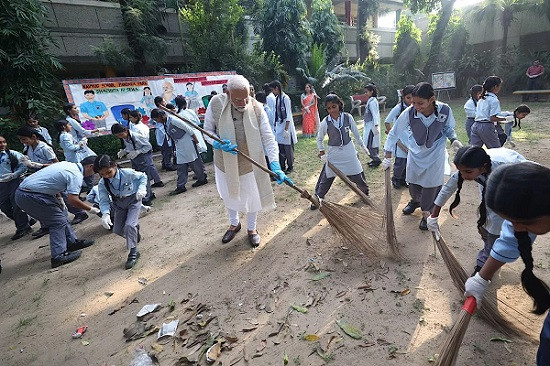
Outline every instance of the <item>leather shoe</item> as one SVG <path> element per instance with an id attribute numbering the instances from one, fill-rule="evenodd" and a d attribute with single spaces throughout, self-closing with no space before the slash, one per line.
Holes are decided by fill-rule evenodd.
<path id="1" fill-rule="evenodd" d="M 16 232 L 11 238 L 11 240 L 16 240 L 21 238 L 27 235 L 33 231 L 31 227 L 29 227 L 25 229 L 17 230 Z"/>
<path id="2" fill-rule="evenodd" d="M 127 260 L 125 264 L 125 269 L 131 269 L 135 265 L 137 261 L 140 256 L 140 254 L 137 250 L 136 252 L 130 252 L 128 256 Z"/>
<path id="3" fill-rule="evenodd" d="M 72 252 L 86 248 L 93 245 L 94 244 L 94 240 L 86 240 L 78 239 L 73 243 L 68 243 L 67 246 L 67 250 L 68 252 Z"/>
<path id="4" fill-rule="evenodd" d="M 233 229 L 228 229 L 224 235 L 222 239 L 222 243 L 227 243 L 231 241 L 235 236 L 238 231 L 240 231 L 241 227 L 241 223 L 240 223 Z"/>
<path id="5" fill-rule="evenodd" d="M 208 183 L 208 180 L 206 179 L 202 180 L 198 180 L 192 184 L 192 187 L 198 187 L 204 185 Z"/>
<path id="6" fill-rule="evenodd" d="M 403 209 L 402 211 L 404 215 L 411 215 L 416 209 L 420 207 L 420 203 L 415 201 L 411 200 Z"/>
<path id="7" fill-rule="evenodd" d="M 37 239 L 49 234 L 49 228 L 41 227 L 41 228 L 32 234 L 32 239 Z"/>
<path id="8" fill-rule="evenodd" d="M 72 225 L 76 225 L 89 218 L 89 217 L 86 213 L 82 213 L 84 214 L 76 215 L 70 223 Z"/>
<path id="9" fill-rule="evenodd" d="M 185 192 L 188 190 L 184 187 L 182 188 L 177 188 L 173 191 L 172 191 L 168 194 L 171 196 L 180 194 Z"/>
<path id="10" fill-rule="evenodd" d="M 73 252 L 65 252 L 53 258 L 51 258 L 51 267 L 54 268 L 58 267 L 76 260 L 80 257 L 81 253 L 81 251 L 75 251 Z"/>
<path id="11" fill-rule="evenodd" d="M 419 227 L 420 230 L 426 231 L 428 230 L 427 223 L 427 219 L 424 217 L 423 217 L 420 222 Z"/>
<path id="12" fill-rule="evenodd" d="M 165 185 L 162 181 L 158 181 L 160 182 L 157 182 L 153 184 L 151 184 L 152 189 L 153 188 L 164 187 Z"/>
<path id="13" fill-rule="evenodd" d="M 32 227 L 35 223 L 36 225 L 37 220 L 31 217 L 28 222 L 29 226 L 31 226 Z"/>
<path id="14" fill-rule="evenodd" d="M 248 233 L 248 238 L 250 245 L 254 248 L 258 247 L 260 243 L 261 239 L 260 235 L 257 233 Z"/>

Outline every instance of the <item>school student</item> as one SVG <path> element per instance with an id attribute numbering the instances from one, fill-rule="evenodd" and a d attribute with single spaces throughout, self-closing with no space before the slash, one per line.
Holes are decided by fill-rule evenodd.
<path id="1" fill-rule="evenodd" d="M 269 84 L 272 92 L 275 97 L 275 137 L 279 147 L 279 162 L 281 167 L 284 172 L 289 173 L 293 171 L 294 167 L 294 146 L 297 142 L 297 137 L 292 114 L 291 101 L 289 96 L 282 91 L 282 85 L 278 80 L 274 80 Z"/>
<path id="2" fill-rule="evenodd" d="M 377 88 L 373 83 L 365 85 L 365 93 L 369 99 L 368 100 L 365 107 L 364 119 L 363 143 L 367 148 L 369 152 L 369 155 L 372 161 L 368 163 L 369 167 L 378 167 L 381 163 L 380 157 L 378 156 L 381 138 L 380 137 L 380 117 L 379 106 L 377 98 L 378 93 Z"/>
<path id="3" fill-rule="evenodd" d="M 468 137 L 468 143 L 471 144 L 471 128 L 475 121 L 476 110 L 478 101 L 481 97 L 483 88 L 478 84 L 474 84 L 470 89 L 470 98 L 465 102 L 464 108 L 466 115 L 465 129 Z"/>
<path id="4" fill-rule="evenodd" d="M 343 111 L 343 101 L 335 94 L 328 94 L 325 99 L 325 109 L 329 113 L 320 124 L 317 137 L 317 145 L 319 150 L 318 157 L 332 164 L 356 184 L 359 189 L 367 195 L 369 194 L 369 189 L 366 182 L 364 173 L 356 151 L 355 146 L 350 137 L 350 131 L 363 151 L 368 155 L 369 152 L 363 143 L 354 119 L 350 114 Z M 317 182 L 315 189 L 315 194 L 322 200 L 330 188 L 336 176 L 335 172 L 325 163 Z M 325 135 L 328 135 L 328 140 L 326 152 L 325 153 L 324 141 Z M 315 210 L 316 206 L 312 204 L 309 209 Z"/>
<path id="5" fill-rule="evenodd" d="M 512 132 L 512 128 L 518 126 L 521 130 L 521 120 L 527 116 L 531 112 L 530 108 L 526 105 L 522 104 L 517 107 L 513 112 L 505 111 L 500 113 L 498 117 L 502 117 L 506 118 L 507 123 L 504 123 L 504 130 L 500 123 L 497 127 L 497 131 L 502 147 L 507 141 L 511 147 L 515 147 L 515 143 L 511 140 Z"/>
<path id="6" fill-rule="evenodd" d="M 17 230 L 10 240 L 17 240 L 32 232 L 31 226 L 37 221 L 30 219 L 28 215 L 17 205 L 15 198 L 15 193 L 22 180 L 22 175 L 26 172 L 27 168 L 23 162 L 24 157 L 21 153 L 8 149 L 7 141 L 4 137 L 0 135 L 0 210 L 9 218 L 14 221 Z"/>
<path id="7" fill-rule="evenodd" d="M 32 128 L 42 136 L 47 144 L 52 145 L 52 138 L 47 128 L 44 127 L 39 125 L 39 122 L 36 116 L 32 114 L 30 114 L 27 119 L 26 122 L 27 126 L 31 127 Z"/>
<path id="8" fill-rule="evenodd" d="M 77 238 L 69 222 L 66 207 L 61 194 L 67 194 L 67 202 L 77 208 L 96 214 L 100 212 L 97 208 L 91 206 L 78 199 L 84 176 L 93 176 L 94 172 L 93 167 L 95 156 L 88 156 L 78 163 L 64 161 L 46 167 L 27 177 L 20 185 L 16 192 L 15 197 L 17 205 L 32 217 L 39 221 L 49 228 L 50 236 L 51 264 L 52 269 L 73 261 L 80 257 L 82 249 L 93 245 L 93 240 L 81 240 Z"/>
<path id="9" fill-rule="evenodd" d="M 399 139 L 394 152 L 395 157 L 393 170 L 392 185 L 394 188 L 398 189 L 402 187 L 408 187 L 406 180 L 406 174 L 407 156 L 408 150 L 404 150 L 404 148 L 408 149 L 408 136 L 404 130 L 399 138 Z M 385 120 L 385 133 L 388 134 L 391 129 L 391 127 L 406 108 L 411 105 L 413 97 L 412 96 L 412 92 L 415 86 L 413 85 L 406 85 L 401 91 L 400 102 L 392 108 Z"/>
<path id="10" fill-rule="evenodd" d="M 481 146 L 485 145 L 488 149 L 501 147 L 501 145 L 496 128 L 499 122 L 508 121 L 503 117 L 497 117 L 501 112 L 501 107 L 497 95 L 501 89 L 502 83 L 502 79 L 497 76 L 489 76 L 484 82 L 482 86 L 482 92 L 481 97 L 477 104 L 476 111 L 475 121 L 471 129 L 471 137 L 470 139 L 471 145 Z"/>
<path id="11" fill-rule="evenodd" d="M 166 126 L 166 130 L 170 137 L 174 140 L 177 163 L 177 185 L 175 190 L 169 194 L 174 195 L 182 193 L 187 191 L 185 186 L 188 180 L 188 168 L 191 168 L 198 180 L 191 187 L 198 187 L 207 183 L 204 165 L 197 149 L 198 140 L 193 129 L 186 123 L 172 116 L 168 116 L 165 111 L 158 109 L 154 109 L 151 113 L 151 118 L 159 123 L 164 123 Z"/>
<path id="12" fill-rule="evenodd" d="M 178 169 L 173 166 L 173 161 L 174 156 L 174 149 L 173 140 L 167 135 L 166 130 L 166 126 L 164 123 L 160 123 L 156 122 L 155 127 L 155 136 L 158 146 L 160 147 L 162 159 L 161 162 L 161 169 L 168 171 L 174 171 Z"/>
<path id="13" fill-rule="evenodd" d="M 126 156 L 131 160 L 132 168 L 138 171 L 143 172 L 147 175 L 147 184 L 146 195 L 143 199 L 145 205 L 150 206 L 155 197 L 150 188 L 164 186 L 164 184 L 160 179 L 152 158 L 152 147 L 148 138 L 143 137 L 141 134 L 134 134 L 127 128 L 120 124 L 113 124 L 111 127 L 112 134 L 124 141 L 125 148 L 118 151 L 117 157 L 120 159 Z M 150 185 L 150 180 L 157 180 L 154 185 Z M 161 185 L 158 184 L 159 181 Z"/>
<path id="14" fill-rule="evenodd" d="M 137 245 L 140 241 L 141 237 L 139 230 L 139 216 L 142 204 L 142 199 L 147 195 L 147 186 L 148 179 L 145 173 L 130 169 L 123 169 L 118 167 L 115 161 L 111 159 L 108 155 L 102 155 L 97 157 L 94 163 L 94 170 L 102 177 L 98 184 L 102 225 L 107 230 L 112 229 L 114 233 L 125 238 L 129 253 L 124 268 L 129 269 L 133 268 L 140 256 Z M 111 211 L 114 215 L 112 222 L 111 218 Z"/>
<path id="15" fill-rule="evenodd" d="M 196 124 L 196 125 L 200 125 L 201 123 L 198 116 L 194 110 L 187 107 L 187 101 L 183 96 L 179 95 L 175 99 L 176 106 L 177 108 L 176 113 L 180 116 Z M 202 154 L 207 152 L 207 146 L 204 138 L 201 132 L 195 128 L 191 127 L 194 132 L 197 139 L 197 147 L 198 151 Z"/>
<path id="16" fill-rule="evenodd" d="M 486 151 L 480 147 L 471 145 L 460 148 L 456 154 L 454 159 L 454 163 L 458 171 L 452 174 L 450 178 L 442 188 L 434 202 L 434 208 L 431 215 L 427 220 L 428 229 L 435 232 L 439 231 L 438 219 L 441 208 L 456 191 L 456 196 L 449 209 L 449 213 L 453 216 L 453 210 L 461 203 L 460 194 L 462 187 L 464 181 L 474 181 L 478 183 L 481 195 L 481 202 L 478 209 L 479 214 L 479 218 L 477 222 L 477 227 L 485 246 L 478 252 L 477 261 L 474 271 L 477 272 L 482 268 L 488 257 L 494 243 L 499 236 L 503 220 L 490 209 L 486 208 L 485 199 L 486 182 L 493 170 L 502 165 L 521 162 L 526 160 L 523 156 L 513 150 L 502 148 L 489 149 Z"/>
<path id="17" fill-rule="evenodd" d="M 141 121 L 142 117 L 141 113 L 137 110 L 133 110 L 129 112 L 129 122 L 128 129 L 134 133 L 135 134 L 139 134 L 145 138 L 149 139 L 150 131 L 149 127 L 146 125 Z"/>
<path id="18" fill-rule="evenodd" d="M 496 241 L 485 264 L 478 273 L 468 279 L 465 284 L 465 296 L 472 296 L 476 298 L 478 307 L 483 306 L 482 300 L 486 289 L 489 285 L 494 274 L 505 264 L 516 261 L 520 256 L 525 266 L 521 276 L 521 280 L 524 291 L 533 299 L 534 313 L 540 315 L 544 314 L 550 307 L 550 293 L 548 285 L 534 274 L 534 261 L 532 250 L 537 235 L 542 235 L 550 232 L 550 169 L 532 162 L 522 162 L 517 164 L 502 166 L 495 170 L 488 179 L 485 197 L 487 206 L 504 219 L 501 229 L 500 237 Z M 540 336 L 540 342 L 536 359 L 537 366 L 545 366 L 550 365 L 550 313 L 546 315 Z"/>
<path id="19" fill-rule="evenodd" d="M 72 128 L 71 133 L 74 139 L 78 141 L 86 137 L 88 137 L 95 133 L 99 131 L 99 129 L 87 130 L 82 127 L 81 122 L 79 116 L 79 111 L 78 107 L 73 103 L 66 103 L 63 108 L 63 109 L 66 114 L 66 120 L 70 123 Z"/>
<path id="20" fill-rule="evenodd" d="M 392 153 L 395 149 L 399 136 L 406 132 L 409 151 L 407 156 L 406 179 L 409 185 L 409 191 L 412 198 L 403 210 L 403 214 L 410 216 L 419 206 L 422 210 L 422 218 L 419 225 L 420 230 L 427 230 L 426 218 L 430 215 L 434 204 L 434 200 L 444 182 L 445 165 L 447 161 L 446 152 L 446 139 L 450 140 L 453 149 L 458 150 L 462 145 L 456 136 L 454 128 L 455 120 L 451 108 L 446 104 L 436 100 L 433 87 L 429 83 L 421 82 L 412 90 L 413 102 L 398 118 L 389 133 L 384 147 L 385 158 L 382 164 L 384 170 L 390 168 Z"/>

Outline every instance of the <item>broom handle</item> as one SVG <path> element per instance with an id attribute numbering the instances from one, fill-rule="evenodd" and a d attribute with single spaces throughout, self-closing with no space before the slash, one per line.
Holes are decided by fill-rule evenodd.
<path id="1" fill-rule="evenodd" d="M 396 144 L 397 144 L 398 147 L 402 149 L 405 153 L 408 153 L 409 151 L 408 147 L 400 140 L 398 139 Z"/>
<path id="2" fill-rule="evenodd" d="M 224 142 L 218 137 L 202 128 L 193 122 L 183 117 L 168 109 L 163 106 L 158 106 L 162 110 L 169 113 L 175 117 L 190 125 L 194 128 L 198 130 L 212 139 L 219 142 L 223 144 Z M 271 176 L 275 178 L 279 177 L 278 175 L 269 169 L 263 166 L 257 162 L 249 156 L 236 148 L 233 150 L 241 155 L 245 159 Z M 284 183 L 295 190 L 300 193 L 302 197 L 307 199 L 317 206 L 319 206 L 319 202 L 314 198 L 305 190 L 301 189 L 293 184 L 285 180 Z"/>
<path id="3" fill-rule="evenodd" d="M 378 210 L 378 208 L 369 197 L 354 184 L 352 182 L 346 175 L 337 168 L 329 161 L 327 159 L 327 164 L 330 169 L 334 171 L 335 174 L 347 184 L 349 188 L 353 190 L 362 200 L 362 201 L 376 210 Z"/>
<path id="4" fill-rule="evenodd" d="M 477 304 L 476 303 L 476 298 L 472 296 L 468 296 L 466 300 L 462 308 L 462 309 L 466 311 L 472 315 L 476 309 Z"/>

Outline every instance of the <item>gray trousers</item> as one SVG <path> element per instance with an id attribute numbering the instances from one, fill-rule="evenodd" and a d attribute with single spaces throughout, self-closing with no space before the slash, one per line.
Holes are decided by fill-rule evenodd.
<path id="1" fill-rule="evenodd" d="M 135 195 L 121 198 L 114 198 L 111 207 L 114 212 L 113 231 L 116 234 L 125 238 L 128 249 L 136 248 L 138 239 L 139 225 L 138 221 L 141 208 L 141 201 L 136 199 Z"/>
<path id="2" fill-rule="evenodd" d="M 396 157 L 394 161 L 393 175 L 393 179 L 396 180 L 405 180 L 406 176 L 406 172 L 407 158 L 398 158 Z"/>
<path id="3" fill-rule="evenodd" d="M 32 192 L 28 192 L 18 189 L 16 192 L 15 198 L 18 206 L 28 214 L 42 223 L 49 228 L 50 234 L 50 243 L 51 257 L 54 258 L 67 250 L 67 244 L 75 242 L 77 238 L 69 222 L 68 217 L 67 210 L 60 205 L 59 200 L 55 196 Z"/>
<path id="4" fill-rule="evenodd" d="M 471 130 L 470 143 L 472 145 L 481 147 L 484 143 L 487 148 L 497 148 L 501 147 L 501 143 L 498 136 L 495 126 L 492 122 L 480 122 L 476 121 L 472 126 Z"/>
<path id="5" fill-rule="evenodd" d="M 469 144 L 471 144 L 471 133 L 472 125 L 474 124 L 475 120 L 473 117 L 468 117 L 466 120 L 465 124 L 465 128 L 467 135 Z"/>
<path id="6" fill-rule="evenodd" d="M 477 265 L 481 267 L 485 264 L 490 254 L 492 248 L 495 242 L 501 235 L 490 234 L 485 228 L 481 227 L 478 230 L 484 242 L 484 247 L 478 252 L 477 257 Z"/>
<path id="7" fill-rule="evenodd" d="M 19 177 L 7 182 L 0 182 L 0 210 L 9 218 L 15 222 L 16 230 L 23 230 L 29 228 L 29 218 L 27 214 L 17 205 L 15 198 L 15 194 L 18 187 L 22 179 Z"/>
<path id="8" fill-rule="evenodd" d="M 162 159 L 161 163 L 162 168 L 171 168 L 173 167 L 172 158 L 173 160 L 174 150 L 174 146 L 169 146 L 167 140 L 165 139 L 163 143 L 160 147 Z"/>
<path id="9" fill-rule="evenodd" d="M 315 194 L 320 198 L 324 198 L 326 194 L 329 190 L 335 178 L 335 177 L 328 178 L 326 175 L 326 164 L 325 164 L 318 179 L 315 189 Z M 359 174 L 347 176 L 350 180 L 356 184 L 359 189 L 367 195 L 369 194 L 369 189 L 365 179 L 364 171 Z"/>
<path id="10" fill-rule="evenodd" d="M 289 144 L 291 145 L 278 144 L 279 150 L 279 161 L 281 168 L 284 172 L 287 168 L 291 170 L 293 169 L 294 157 L 294 143 Z"/>
<path id="11" fill-rule="evenodd" d="M 409 190 L 412 200 L 419 203 L 422 211 L 429 211 L 431 212 L 434 206 L 434 202 L 442 186 L 427 188 L 425 188 L 417 184 L 409 183 Z"/>
<path id="12" fill-rule="evenodd" d="M 367 142 L 366 146 L 369 152 L 369 156 L 372 160 L 372 161 L 377 163 L 382 161 L 381 160 L 379 156 L 379 148 L 377 147 L 372 147 L 373 139 L 374 139 L 374 135 L 373 131 L 370 131 Z"/>
<path id="13" fill-rule="evenodd" d="M 154 183 L 162 181 L 155 166 L 152 157 L 152 151 L 147 153 L 140 154 L 132 160 L 131 159 L 132 168 L 138 171 L 143 172 L 147 175 L 147 193 L 143 200 L 148 201 L 151 199 L 151 192 L 150 181 L 154 179 Z"/>
<path id="14" fill-rule="evenodd" d="M 189 168 L 194 172 L 196 177 L 198 181 L 202 181 L 206 180 L 206 177 L 204 165 L 200 156 L 192 162 L 180 164 L 177 164 L 177 188 L 184 188 L 188 180 L 188 174 Z"/>

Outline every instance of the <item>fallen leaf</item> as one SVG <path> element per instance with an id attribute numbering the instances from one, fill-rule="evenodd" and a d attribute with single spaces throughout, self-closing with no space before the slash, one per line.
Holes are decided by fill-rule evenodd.
<path id="1" fill-rule="evenodd" d="M 207 350 L 206 355 L 207 362 L 211 362 L 215 361 L 220 357 L 221 353 L 221 342 L 219 341 L 213 345 Z"/>
<path id="2" fill-rule="evenodd" d="M 503 337 L 494 337 L 490 339 L 490 341 L 495 342 L 514 343 L 513 342 L 513 341 L 509 339 L 507 339 Z"/>
<path id="3" fill-rule="evenodd" d="M 254 327 L 250 327 L 244 328 L 243 327 L 242 332 L 249 332 L 254 330 L 258 328 L 257 326 L 252 326 Z"/>
<path id="4" fill-rule="evenodd" d="M 261 352 L 256 352 L 258 353 L 254 353 L 251 357 L 251 359 L 257 358 L 263 356 L 263 353 Z"/>
<path id="5" fill-rule="evenodd" d="M 246 320 L 251 324 L 255 326 L 259 325 L 259 321 L 255 319 L 249 318 Z"/>
<path id="6" fill-rule="evenodd" d="M 347 294 L 348 291 L 346 290 L 342 291 L 341 291 L 336 294 L 336 298 L 339 298 Z"/>
<path id="7" fill-rule="evenodd" d="M 409 288 L 407 288 L 403 290 L 393 290 L 389 291 L 392 293 L 399 294 L 402 296 L 409 294 L 411 292 Z"/>
<path id="8" fill-rule="evenodd" d="M 321 272 L 315 276 L 310 280 L 314 281 L 318 281 L 328 277 L 332 275 L 331 274 L 330 272 Z"/>
<path id="9" fill-rule="evenodd" d="M 383 346 L 391 345 L 393 343 L 386 341 L 388 340 L 382 339 L 377 339 L 377 344 Z"/>
<path id="10" fill-rule="evenodd" d="M 229 335 L 225 335 L 227 336 L 224 336 L 225 341 L 227 341 L 229 343 L 234 343 L 238 341 L 238 338 L 235 336 Z"/>
<path id="11" fill-rule="evenodd" d="M 301 313 L 307 313 L 308 311 L 309 310 L 305 307 L 300 306 L 296 305 L 292 304 L 294 305 L 291 305 L 292 309 L 293 309 Z"/>
<path id="12" fill-rule="evenodd" d="M 81 340 L 81 344 L 84 346 L 88 346 L 90 344 L 89 341 L 83 340 Z"/>
<path id="13" fill-rule="evenodd" d="M 105 293 L 104 291 L 104 295 L 108 297 L 110 297 L 115 293 L 106 291 Z"/>
<path id="14" fill-rule="evenodd" d="M 336 322 L 341 329 L 349 336 L 355 339 L 361 339 L 362 337 L 360 330 L 349 324 L 345 323 L 341 320 L 339 320 Z"/>
<path id="15" fill-rule="evenodd" d="M 155 352 L 159 353 L 163 351 L 163 346 L 157 343 L 153 343 L 152 342 L 151 347 Z"/>
<path id="16" fill-rule="evenodd" d="M 304 340 L 312 342 L 318 341 L 321 338 L 315 334 L 306 334 L 308 335 L 304 335 L 303 338 Z"/>
<path id="17" fill-rule="evenodd" d="M 283 361 L 284 365 L 287 365 L 289 361 L 288 354 L 287 355 L 286 350 L 283 357 Z"/>

